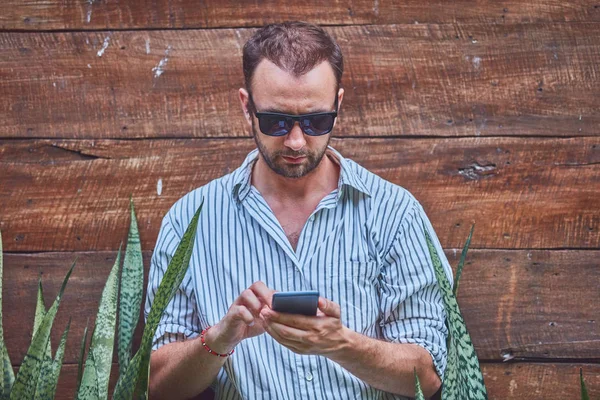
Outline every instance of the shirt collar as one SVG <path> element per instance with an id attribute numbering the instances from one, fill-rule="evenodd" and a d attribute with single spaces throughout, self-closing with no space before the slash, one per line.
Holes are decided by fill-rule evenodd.
<path id="1" fill-rule="evenodd" d="M 343 186 L 347 185 L 369 196 L 372 195 L 364 183 L 352 168 L 348 160 L 343 157 L 339 152 L 329 145 L 327 147 L 326 154 L 333 156 L 333 161 L 340 165 L 340 176 L 338 184 L 338 200 L 342 193 Z M 242 164 L 233 174 L 233 180 L 232 195 L 235 201 L 241 202 L 250 191 L 251 183 L 251 174 L 254 164 L 258 158 L 258 149 L 253 149 L 246 157 Z"/>

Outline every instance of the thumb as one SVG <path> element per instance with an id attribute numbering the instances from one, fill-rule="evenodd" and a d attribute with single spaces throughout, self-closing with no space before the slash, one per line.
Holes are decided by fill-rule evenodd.
<path id="1" fill-rule="evenodd" d="M 325 298 L 319 296 L 318 306 L 319 310 L 321 310 L 325 315 L 336 318 L 341 318 L 341 311 L 340 306 L 336 303 Z"/>

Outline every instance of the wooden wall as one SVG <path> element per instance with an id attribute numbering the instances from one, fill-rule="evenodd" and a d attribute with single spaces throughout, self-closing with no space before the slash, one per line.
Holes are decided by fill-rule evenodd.
<path id="1" fill-rule="evenodd" d="M 600 4 L 595 0 L 469 1 L 314 1 L 295 2 L 214 0 L 38 1 L 4 0 L 0 20 L 0 223 L 5 248 L 4 323 L 7 347 L 15 368 L 21 363 L 31 336 L 38 274 L 42 272 L 47 304 L 51 301 L 73 259 L 79 258 L 51 336 L 55 346 L 70 315 L 73 320 L 57 399 L 72 399 L 79 343 L 87 320 L 94 317 L 104 282 L 128 227 L 128 201 L 131 192 L 137 207 L 146 269 L 164 213 L 183 194 L 235 169 L 254 145 L 244 121 L 236 90 L 243 85 L 241 47 L 260 25 L 300 18 L 324 26 L 343 48 L 346 69 L 342 82 L 346 92 L 332 146 L 377 174 L 410 190 L 423 204 L 454 267 L 472 223 L 476 227 L 458 299 L 479 356 L 491 399 L 561 399 L 579 396 L 578 369 L 582 366 L 593 398 L 600 395 Z"/>

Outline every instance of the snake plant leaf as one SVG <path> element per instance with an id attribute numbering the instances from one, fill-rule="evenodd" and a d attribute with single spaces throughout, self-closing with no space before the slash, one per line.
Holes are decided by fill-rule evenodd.
<path id="1" fill-rule="evenodd" d="M 63 361 L 67 337 L 70 328 L 71 320 L 70 318 L 69 321 L 63 333 L 54 359 L 48 368 L 42 370 L 40 378 L 38 382 L 38 388 L 35 396 L 35 400 L 53 400 L 55 395 L 57 385 Z"/>
<path id="2" fill-rule="evenodd" d="M 580 368 L 580 375 L 581 395 L 581 399 L 584 400 L 590 400 L 590 399 L 584 380 L 583 375 L 582 368 Z"/>
<path id="3" fill-rule="evenodd" d="M 457 272 L 454 280 L 453 291 L 454 296 L 457 296 L 458 288 L 467 253 L 469 248 L 475 225 L 473 224 L 466 242 L 461 254 L 461 257 L 457 268 Z"/>
<path id="4" fill-rule="evenodd" d="M 487 399 L 487 393 L 478 359 L 455 297 L 449 281 L 445 273 L 439 256 L 425 225 L 423 227 L 437 280 L 441 291 L 447 316 L 447 322 L 449 330 L 447 367 L 444 376 L 442 394 L 443 400 L 478 400 Z"/>
<path id="5" fill-rule="evenodd" d="M 108 398 L 106 397 L 101 399 L 98 392 L 98 379 L 95 366 L 94 353 L 90 350 L 87 357 L 86 362 L 84 374 L 81 381 L 77 394 L 77 399 L 84 399 L 103 400 Z M 93 337 L 97 325 L 96 325 L 92 334 Z"/>
<path id="6" fill-rule="evenodd" d="M 51 329 L 67 283 L 72 272 L 75 266 L 74 262 L 65 277 L 61 287 L 53 304 L 46 313 L 39 326 L 17 375 L 12 389 L 10 395 L 10 400 L 28 400 L 34 398 L 41 369 Z"/>
<path id="7" fill-rule="evenodd" d="M 119 269 L 121 257 L 121 248 L 120 246 L 115 262 L 106 282 L 101 298 L 94 329 L 79 392 L 77 398 L 85 400 L 92 399 L 96 399 L 96 395 L 101 399 L 108 399 L 108 386 L 112 364 L 116 322 L 118 292 L 119 286 Z"/>
<path id="8" fill-rule="evenodd" d="M 49 336 L 46 346 L 46 350 L 42 362 L 42 366 L 40 370 L 40 379 L 38 379 L 38 385 L 36 391 L 35 399 L 38 399 L 43 390 L 44 382 L 42 378 L 45 374 L 47 375 L 52 368 L 53 361 L 52 358 L 51 341 Z M 36 307 L 34 319 L 34 325 L 32 339 L 37 331 L 42 320 L 47 312 L 44 300 L 41 273 L 40 273 L 38 281 L 38 287 Z"/>
<path id="9" fill-rule="evenodd" d="M 3 354 L 3 363 L 1 360 L 2 368 L 3 368 L 2 373 L 3 374 L 0 378 L 2 381 L 2 392 L 0 392 L 0 399 L 5 400 L 10 398 L 10 392 L 12 388 L 15 378 L 10 359 L 6 350 L 4 347 Z"/>
<path id="10" fill-rule="evenodd" d="M 36 308 L 35 312 L 34 321 L 34 327 L 33 329 L 32 340 L 40 324 L 46 313 L 46 308 L 43 294 L 42 279 L 41 280 L 42 275 L 40 273 L 38 281 L 38 288 Z M 44 358 L 44 363 L 47 364 L 52 362 L 52 355 L 51 344 L 50 339 L 46 348 L 46 354 Z"/>
<path id="11" fill-rule="evenodd" d="M 7 399 L 15 379 L 13 370 L 4 341 L 2 319 L 2 293 L 3 271 L 3 257 L 2 236 L 0 231 L 0 358 L 1 356 L 0 365 L 0 399 Z"/>
<path id="12" fill-rule="evenodd" d="M 183 280 L 188 268 L 196 236 L 198 220 L 203 204 L 203 199 L 200 205 L 184 234 L 180 242 L 157 290 L 154 300 L 147 318 L 140 346 L 124 373 L 120 375 L 113 396 L 114 400 L 146 399 L 147 395 L 150 357 L 152 344 L 152 340 L 164 311 Z"/>
<path id="13" fill-rule="evenodd" d="M 78 369 L 76 389 L 76 397 L 77 399 L 81 382 L 83 373 L 83 361 L 85 353 L 85 348 L 87 340 L 89 322 L 88 318 L 84 331 L 80 348 L 80 351 L 78 363 Z"/>
<path id="14" fill-rule="evenodd" d="M 419 379 L 416 370 L 416 368 L 414 368 L 415 386 L 415 400 L 425 400 L 424 394 L 423 394 Z"/>
<path id="15" fill-rule="evenodd" d="M 127 244 L 121 276 L 121 282 L 119 306 L 118 343 L 118 349 L 119 367 L 120 373 L 124 372 L 131 358 L 131 348 L 133 335 L 139 319 L 143 293 L 143 267 L 142 252 L 136 216 L 132 199 L 130 199 L 131 219 Z"/>

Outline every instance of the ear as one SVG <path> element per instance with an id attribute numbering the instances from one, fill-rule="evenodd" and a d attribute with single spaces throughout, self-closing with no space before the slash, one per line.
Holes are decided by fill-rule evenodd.
<path id="1" fill-rule="evenodd" d="M 249 94 L 245 88 L 240 88 L 239 91 L 239 97 L 244 115 L 245 118 L 249 126 L 251 127 L 252 123 L 252 117 L 250 113 L 249 104 Z"/>
<path id="2" fill-rule="evenodd" d="M 343 99 L 344 93 L 344 89 L 342 88 L 340 88 L 337 95 L 338 95 L 338 117 L 335 119 L 334 124 L 334 128 L 339 118 L 339 110 L 341 110 L 341 107 Z"/>

